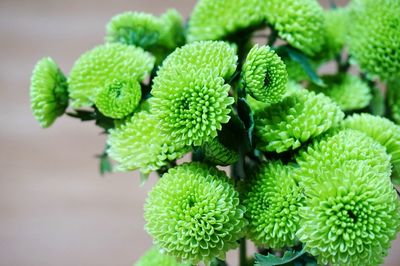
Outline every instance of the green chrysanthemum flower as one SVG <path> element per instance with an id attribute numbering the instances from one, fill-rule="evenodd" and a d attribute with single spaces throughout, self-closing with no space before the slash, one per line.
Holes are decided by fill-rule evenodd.
<path id="1" fill-rule="evenodd" d="M 168 10 L 164 15 L 159 18 L 147 13 L 137 12 L 124 12 L 113 17 L 107 26 L 107 33 L 106 40 L 109 42 L 117 42 L 125 44 L 138 46 L 151 51 L 162 47 L 167 50 L 170 50 L 184 43 L 183 32 L 183 17 L 175 10 Z"/>
<path id="2" fill-rule="evenodd" d="M 35 118 L 39 122 L 41 127 L 45 128 L 50 126 L 55 120 L 55 119 L 63 114 L 68 105 L 68 94 L 67 87 L 68 87 L 66 78 L 53 59 L 47 57 L 42 59 L 36 64 L 31 77 L 30 95 L 31 105 Z"/>
<path id="3" fill-rule="evenodd" d="M 116 169 L 122 171 L 126 171 L 138 169 L 143 173 L 147 174 L 160 168 L 168 164 L 168 162 L 181 157 L 188 151 L 188 149 L 171 141 L 168 136 L 164 135 L 159 129 L 158 120 L 152 115 L 144 111 L 135 114 L 130 122 L 127 122 L 119 127 L 110 131 L 110 134 L 107 142 L 109 146 L 108 155 L 119 163 Z"/>
<path id="4" fill-rule="evenodd" d="M 134 111 L 138 105 L 141 98 L 141 89 L 140 85 L 136 80 L 132 81 L 120 81 L 114 80 L 112 83 L 101 89 L 97 94 L 95 99 L 95 103 L 100 112 L 106 116 L 116 119 L 120 119 L 123 118 Z"/>
<path id="5" fill-rule="evenodd" d="M 82 55 L 75 63 L 71 71 L 69 79 L 69 90 L 70 96 L 74 101 L 72 106 L 76 108 L 84 106 L 89 106 L 94 103 L 96 94 L 98 89 L 103 88 L 108 84 L 114 80 L 135 80 L 139 81 L 143 80 L 152 69 L 154 65 L 154 58 L 142 49 L 137 47 L 115 43 L 113 44 L 107 44 L 98 46 Z"/>
<path id="6" fill-rule="evenodd" d="M 309 55 L 313 55 L 321 50 L 324 41 L 324 37 L 322 33 L 324 30 L 324 16 L 323 9 L 316 0 L 270 0 L 265 2 L 266 8 L 267 8 L 266 17 L 269 23 L 277 30 L 280 37 L 285 40 L 291 45 Z"/>
<path id="7" fill-rule="evenodd" d="M 301 216 L 298 238 L 305 244 L 306 251 L 317 257 L 318 264 L 325 265 L 377 265 L 381 264 L 390 246 L 390 242 L 394 239 L 400 226 L 400 206 L 397 196 L 390 182 L 389 175 L 382 177 L 382 173 L 377 172 L 362 161 L 348 163 L 330 171 L 322 171 L 317 174 L 324 176 L 325 182 L 306 187 L 306 204 L 298 210 Z"/>
<path id="8" fill-rule="evenodd" d="M 256 27 L 262 24 L 265 16 L 265 0 L 221 0 L 217 1 L 213 0 L 201 0 L 196 5 L 190 17 L 188 32 L 188 38 L 189 42 L 204 40 L 215 40 L 223 38 L 238 31 L 251 27 Z"/>
<path id="9" fill-rule="evenodd" d="M 300 165 L 300 169 L 296 172 L 296 176 L 299 182 L 307 187 L 317 183 L 322 183 L 330 181 L 325 175 L 319 175 L 317 171 L 333 172 L 338 168 L 347 163 L 352 164 L 363 162 L 370 166 L 376 173 L 380 173 L 390 175 L 391 170 L 390 157 L 386 152 L 385 148 L 377 142 L 365 134 L 361 132 L 349 129 L 338 132 L 334 132 L 323 137 L 315 141 L 305 149 L 300 151 L 296 158 L 297 163 Z"/>
<path id="10" fill-rule="evenodd" d="M 325 39 L 323 47 L 318 55 L 319 59 L 329 60 L 333 58 L 340 53 L 345 44 L 347 36 L 347 32 L 349 23 L 349 12 L 348 8 L 341 8 L 340 7 L 324 11 L 324 18 L 325 24 L 324 31 Z"/>
<path id="11" fill-rule="evenodd" d="M 199 146 L 217 137 L 217 131 L 221 129 L 221 124 L 229 122 L 230 105 L 235 101 L 227 94 L 231 87 L 224 83 L 224 78 L 228 78 L 235 72 L 237 59 L 234 48 L 224 42 L 207 41 L 190 44 L 176 50 L 164 61 L 155 78 L 152 90 L 154 111 L 161 122 L 160 126 L 170 138 L 179 143 Z"/>
<path id="12" fill-rule="evenodd" d="M 230 165 L 238 161 L 239 159 L 239 154 L 235 151 L 229 148 L 224 145 L 216 138 L 204 144 L 201 147 L 204 154 L 204 156 L 207 161 L 217 165 L 221 165 L 225 166 Z"/>
<path id="13" fill-rule="evenodd" d="M 230 105 L 234 102 L 233 98 L 228 96 L 228 92 L 230 88 L 229 84 L 224 84 L 224 80 L 219 77 L 208 77 L 204 75 L 193 73 L 197 76 L 193 81 L 187 80 L 186 85 L 174 87 L 165 90 L 153 92 L 154 97 L 153 100 L 154 112 L 160 120 L 162 129 L 177 143 L 181 143 L 185 145 L 192 145 L 199 146 L 213 139 L 217 136 L 218 130 L 221 130 L 223 124 L 228 122 L 230 118 L 229 114 L 231 113 Z"/>
<path id="14" fill-rule="evenodd" d="M 396 80 L 389 83 L 388 82 L 387 89 L 387 104 L 390 111 L 391 120 L 392 119 L 397 123 L 395 124 L 400 124 L 400 80 Z"/>
<path id="15" fill-rule="evenodd" d="M 285 65 L 279 56 L 267 46 L 261 46 L 255 45 L 250 51 L 243 66 L 243 73 L 242 71 L 243 78 L 246 88 L 251 96 L 256 99 L 263 102 L 275 103 L 280 101 L 284 95 L 288 80 L 288 76 Z"/>
<path id="16" fill-rule="evenodd" d="M 257 145 L 259 149 L 266 151 L 275 151 L 279 153 L 292 149 L 293 150 L 301 146 L 301 144 L 312 138 L 320 135 L 332 127 L 336 126 L 343 119 L 344 115 L 340 108 L 329 98 L 321 94 L 316 94 L 303 89 L 295 90 L 288 96 L 284 98 L 282 102 L 268 106 L 264 109 L 255 113 L 255 134 L 258 139 Z"/>
<path id="17" fill-rule="evenodd" d="M 324 76 L 323 79 L 327 87 L 321 87 L 312 84 L 309 88 L 317 92 L 321 92 L 333 99 L 341 108 L 344 111 L 348 111 L 361 109 L 365 107 L 371 102 L 372 96 L 368 85 L 359 78 L 355 76 L 349 75 L 343 75 L 339 76 Z"/>
<path id="18" fill-rule="evenodd" d="M 398 171 L 400 171 L 400 127 L 395 124 L 391 121 L 385 118 L 371 115 L 366 113 L 361 114 L 355 114 L 350 117 L 346 118 L 343 123 L 343 127 L 361 131 L 378 142 L 386 148 L 387 153 L 391 155 L 391 161 L 394 167 Z M 400 176 L 396 176 L 395 178 L 400 178 Z"/>
<path id="19" fill-rule="evenodd" d="M 236 49 L 232 46 L 225 42 L 219 41 L 203 41 L 189 44 L 177 49 L 166 58 L 162 66 L 157 73 L 157 76 L 154 80 L 152 92 L 160 90 L 164 90 L 168 87 L 174 87 L 180 84 L 188 85 L 186 83 L 188 78 L 195 79 L 198 77 L 193 76 L 194 72 L 200 71 L 206 75 L 222 77 L 227 80 L 233 75 L 237 67 L 238 58 L 236 54 Z"/>
<path id="20" fill-rule="evenodd" d="M 248 237 L 259 246 L 263 246 L 271 248 L 281 248 L 294 245 L 296 241 L 296 234 L 299 227 L 299 216 L 298 211 L 299 207 L 303 205 L 303 195 L 301 190 L 292 177 L 293 172 L 295 168 L 290 165 L 284 165 L 279 161 L 274 162 L 270 162 L 262 166 L 258 172 L 254 177 L 244 197 L 243 203 L 246 208 L 245 216 L 249 222 L 248 229 Z"/>
<path id="21" fill-rule="evenodd" d="M 215 169 L 199 163 L 189 163 L 170 169 L 153 188 L 149 194 L 145 208 L 146 229 L 153 238 L 156 244 L 165 250 L 166 254 L 174 256 L 182 260 L 195 264 L 201 261 L 209 261 L 215 257 L 223 258 L 228 250 L 237 247 L 237 241 L 242 235 L 243 228 L 246 224 L 244 217 L 245 208 L 239 202 L 239 195 L 224 173 Z"/>
<path id="22" fill-rule="evenodd" d="M 348 42 L 351 54 L 360 65 L 361 69 L 374 76 L 378 76 L 385 80 L 400 76 L 400 2 L 397 0 L 354 0 L 351 6 L 351 28 L 349 32 L 349 38 Z"/>
<path id="23" fill-rule="evenodd" d="M 167 255 L 161 252 L 158 248 L 154 247 L 153 247 L 146 252 L 134 265 L 135 266 L 190 266 L 190 264 L 180 263 L 173 257 Z"/>

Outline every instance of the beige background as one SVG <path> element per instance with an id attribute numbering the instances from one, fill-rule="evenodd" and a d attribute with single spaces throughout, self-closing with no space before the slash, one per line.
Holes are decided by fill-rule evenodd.
<path id="1" fill-rule="evenodd" d="M 74 61 L 82 53 L 103 41 L 105 25 L 111 16 L 126 10 L 138 10 L 160 14 L 168 7 L 175 7 L 187 17 L 195 1 L 191 0 L 174 1 L 148 0 L 144 1 L 52 0 L 0 0 L 0 266 L 102 266 L 118 266 L 131 265 L 151 244 L 151 239 L 143 230 L 142 208 L 146 193 L 157 178 L 153 178 L 144 188 L 139 188 L 139 179 L 136 173 L 116 174 L 100 177 L 97 170 L 98 162 L 94 155 L 102 150 L 104 138 L 92 123 L 82 123 L 66 117 L 59 119 L 50 129 L 41 130 L 31 114 L 28 95 L 29 79 L 33 66 L 38 59 L 46 55 L 53 57 L 65 72 L 69 71 Z M 400 265 L 399 247 L 398 243 L 387 261 L 387 265 Z M 232 252 L 230 261 L 237 255 Z"/>

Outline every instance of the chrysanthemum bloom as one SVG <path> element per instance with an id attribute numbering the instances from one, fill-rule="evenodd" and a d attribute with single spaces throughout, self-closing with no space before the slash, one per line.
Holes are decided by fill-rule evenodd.
<path id="1" fill-rule="evenodd" d="M 159 128 L 157 118 L 143 110 L 142 112 L 136 113 L 130 121 L 115 129 L 111 130 L 107 142 L 109 146 L 108 152 L 109 156 L 118 162 L 116 169 L 120 171 L 126 171 L 138 169 L 143 173 L 147 174 L 160 168 L 175 159 L 182 157 L 188 150 L 188 149 L 171 141 L 168 136 L 162 134 Z"/>
<path id="2" fill-rule="evenodd" d="M 190 264 L 180 263 L 173 257 L 167 255 L 161 252 L 158 248 L 154 247 L 153 247 L 146 252 L 134 265 L 135 266 L 191 266 Z"/>
<path id="3" fill-rule="evenodd" d="M 295 90 L 281 102 L 268 106 L 264 109 L 255 113 L 255 134 L 258 140 L 257 145 L 259 149 L 266 151 L 275 151 L 279 153 L 292 149 L 293 150 L 299 147 L 306 141 L 323 133 L 332 127 L 336 126 L 343 119 L 344 115 L 339 106 L 326 96 L 322 94 L 316 94 L 303 89 Z"/>
<path id="4" fill-rule="evenodd" d="M 271 248 L 281 248 L 294 245 L 296 241 L 296 233 L 299 228 L 299 221 L 300 217 L 298 211 L 299 207 L 303 205 L 303 194 L 300 187 L 299 188 L 292 176 L 295 168 L 290 165 L 284 165 L 279 161 L 265 163 L 253 178 L 249 187 L 245 193 L 243 203 L 246 208 L 245 216 L 249 222 L 248 229 L 248 237 L 258 245 Z"/>
<path id="5" fill-rule="evenodd" d="M 69 78 L 69 89 L 70 96 L 73 100 L 72 106 L 76 108 L 84 106 L 89 106 L 94 103 L 97 90 L 104 87 L 111 82 L 115 80 L 133 80 L 142 81 L 153 68 L 155 60 L 153 56 L 142 49 L 134 46 L 113 43 L 98 46 L 82 55 L 75 63 L 71 71 Z"/>
<path id="6" fill-rule="evenodd" d="M 154 84 L 151 92 L 153 96 L 153 111 L 160 121 L 161 128 L 173 141 L 187 145 L 194 145 L 199 146 L 215 138 L 223 123 L 227 123 L 230 119 L 231 105 L 234 101 L 228 94 L 230 87 L 223 79 L 228 78 L 235 72 L 237 57 L 234 49 L 226 43 L 209 41 L 190 44 L 176 50 L 167 57 L 154 80 Z"/>
<path id="7" fill-rule="evenodd" d="M 325 24 L 324 30 L 325 40 L 323 46 L 319 54 L 320 59 L 328 60 L 333 58 L 338 55 L 344 46 L 347 36 L 347 32 L 349 23 L 349 12 L 348 8 L 342 8 L 338 7 L 338 8 L 326 10 L 324 12 L 324 26 Z"/>
<path id="8" fill-rule="evenodd" d="M 185 84 L 188 78 L 196 79 L 196 76 L 193 76 L 193 72 L 200 71 L 207 75 L 217 76 L 229 80 L 236 70 L 238 58 L 236 54 L 236 50 L 234 46 L 222 41 L 201 41 L 199 42 L 191 43 L 177 49 L 167 57 L 163 63 L 162 67 L 158 70 L 157 75 L 154 80 L 153 92 L 160 90 L 165 90 L 167 86 L 176 86 L 176 84 Z M 187 79 L 180 80 L 182 76 Z"/>
<path id="9" fill-rule="evenodd" d="M 243 79 L 246 89 L 252 97 L 259 101 L 271 103 L 275 103 L 280 101 L 284 95 L 288 80 L 288 76 L 285 65 L 279 56 L 267 46 L 261 46 L 255 45 L 248 54 L 242 70 Z"/>
<path id="10" fill-rule="evenodd" d="M 351 19 L 348 42 L 351 54 L 363 70 L 371 75 L 379 77 L 384 80 L 400 76 L 400 8 L 400 2 L 397 0 L 354 0 L 351 6 Z"/>
<path id="11" fill-rule="evenodd" d="M 222 39 L 227 36 L 241 30 L 251 27 L 256 27 L 262 24 L 265 16 L 265 0 L 221 0 L 217 1 L 213 0 L 200 0 L 196 5 L 190 17 L 188 31 L 188 38 L 189 42 L 204 40 L 213 40 Z"/>
<path id="12" fill-rule="evenodd" d="M 176 47 L 182 45 L 184 42 L 183 29 L 183 17 L 175 10 L 169 10 L 160 17 L 153 16 L 153 15 L 141 12 L 124 12 L 113 17 L 107 25 L 107 33 L 106 40 L 111 43 L 115 42 L 142 47 L 143 49 L 148 50 L 157 55 L 160 54 L 164 55 L 172 50 Z"/>
<path id="13" fill-rule="evenodd" d="M 348 162 L 352 163 L 361 162 L 367 163 L 375 172 L 390 175 L 391 170 L 390 157 L 386 152 L 385 148 L 372 138 L 361 132 L 351 129 L 347 129 L 339 132 L 334 132 L 314 141 L 313 143 L 303 150 L 302 149 L 296 157 L 296 160 L 300 167 L 296 173 L 300 183 L 308 187 L 317 182 L 324 182 L 327 180 L 325 175 L 317 175 L 318 171 L 323 171 L 332 172 Z"/>
<path id="14" fill-rule="evenodd" d="M 320 33 L 324 32 L 324 18 L 323 9 L 316 0 L 269 0 L 264 2 L 267 8 L 266 15 L 267 21 L 277 30 L 280 37 L 285 40 L 291 45 L 309 55 L 313 55 L 321 50 L 322 45 L 324 41 L 324 35 Z"/>
<path id="15" fill-rule="evenodd" d="M 209 162 L 217 165 L 221 165 L 225 166 L 230 165 L 238 161 L 239 160 L 239 156 L 238 152 L 234 151 L 234 150 L 227 147 L 221 143 L 218 139 L 219 138 L 216 138 L 204 144 L 201 147 L 201 148 L 204 154 L 205 160 Z"/>
<path id="16" fill-rule="evenodd" d="M 359 77 L 348 74 L 344 75 L 333 76 L 329 75 L 323 77 L 322 78 L 327 86 L 325 87 L 320 87 L 311 83 L 310 89 L 311 89 L 317 92 L 321 92 L 328 96 L 336 102 L 340 107 L 344 111 L 358 110 L 366 107 L 370 102 L 372 98 L 368 85 L 363 81 Z"/>
<path id="17" fill-rule="evenodd" d="M 237 247 L 237 241 L 242 235 L 243 229 L 246 224 L 244 217 L 245 208 L 239 202 L 239 195 L 224 173 L 218 170 L 199 163 L 189 163 L 170 169 L 150 191 L 145 208 L 146 229 L 153 238 L 154 242 L 162 248 L 167 254 L 196 265 L 200 261 L 209 261 L 215 257 L 223 258 L 228 250 Z"/>
<path id="18" fill-rule="evenodd" d="M 95 100 L 95 104 L 101 113 L 108 117 L 119 119 L 123 118 L 129 114 L 133 112 L 138 105 L 141 98 L 141 89 L 140 85 L 136 80 L 130 81 L 121 81 L 115 80 L 109 84 L 105 87 L 99 90 L 96 96 Z"/>
<path id="19" fill-rule="evenodd" d="M 400 127 L 389 120 L 385 118 L 371 115 L 371 114 L 364 113 L 362 114 L 355 114 L 350 117 L 346 118 L 343 123 L 343 127 L 361 131 L 378 142 L 386 148 L 387 153 L 391 155 L 391 161 L 394 167 L 398 171 L 400 171 Z M 395 178 L 400 178 L 400 176 L 396 176 Z"/>
<path id="20" fill-rule="evenodd" d="M 297 234 L 304 246 L 306 251 L 317 257 L 318 264 L 325 265 L 352 265 L 357 266 L 362 265 L 369 266 L 381 264 L 390 246 L 390 242 L 395 238 L 400 225 L 400 207 L 397 195 L 390 181 L 388 173 L 377 172 L 365 162 L 361 161 L 349 162 L 329 171 L 316 169 L 317 175 L 324 176 L 325 181 L 307 187 L 305 191 L 306 197 L 305 205 L 299 209 L 300 217 L 300 229 Z"/>
<path id="21" fill-rule="evenodd" d="M 40 124 L 41 127 L 45 128 L 50 126 L 55 120 L 55 119 L 63 114 L 68 105 L 68 99 L 67 82 L 66 78 L 53 59 L 46 57 L 37 62 L 31 77 L 30 94 L 31 106 L 33 113 L 36 119 Z"/>
<path id="22" fill-rule="evenodd" d="M 387 90 L 387 103 L 390 113 L 391 118 L 397 123 L 395 124 L 400 124 L 400 80 L 398 79 L 392 81 L 388 83 Z"/>

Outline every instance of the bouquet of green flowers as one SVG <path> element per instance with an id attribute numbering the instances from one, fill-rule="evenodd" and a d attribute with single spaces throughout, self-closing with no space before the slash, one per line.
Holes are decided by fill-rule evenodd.
<path id="1" fill-rule="evenodd" d="M 145 229 L 154 239 L 154 247 L 137 262 L 136 266 L 175 265 L 226 265 L 225 258 L 227 251 L 240 247 L 240 265 L 381 265 L 400 227 L 400 206 L 396 186 L 400 180 L 400 127 L 395 123 L 400 123 L 400 0 L 354 0 L 348 5 L 324 10 L 316 0 L 199 0 L 186 24 L 178 11 L 170 10 L 160 16 L 137 12 L 125 12 L 112 18 L 106 28 L 105 43 L 90 50 L 77 59 L 68 76 L 63 73 L 52 58 L 40 59 L 33 71 L 30 91 L 33 114 L 43 128 L 48 127 L 63 114 L 85 121 L 94 121 L 108 136 L 104 151 L 100 157 L 100 172 L 140 170 L 143 183 L 153 171 L 161 178 L 149 193 L 144 209 Z M 246 255 L 246 244 L 250 240 L 258 247 L 258 253 L 251 257 Z M 328 63 L 334 64 L 335 72 L 322 74 L 319 70 Z M 180 160 L 187 154 L 192 154 L 191 159 Z"/>

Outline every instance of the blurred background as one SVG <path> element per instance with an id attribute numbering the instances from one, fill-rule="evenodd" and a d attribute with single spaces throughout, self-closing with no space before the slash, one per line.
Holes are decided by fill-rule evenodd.
<path id="1" fill-rule="evenodd" d="M 67 74 L 74 61 L 84 52 L 103 42 L 106 24 L 112 16 L 123 11 L 134 10 L 161 14 L 168 8 L 175 8 L 187 18 L 196 0 L 133 0 L 125 1 L 85 0 L 0 0 L 0 266 L 112 266 L 130 265 L 151 246 L 151 238 L 144 232 L 143 207 L 146 194 L 157 179 L 154 177 L 142 188 L 137 173 L 114 174 L 101 177 L 98 171 L 98 159 L 94 156 L 102 151 L 105 138 L 92 123 L 82 123 L 64 116 L 57 120 L 53 126 L 45 130 L 41 129 L 31 113 L 29 99 L 29 80 L 33 66 L 42 56 L 51 56 Z M 397 241 L 391 251 L 385 265 L 400 265 L 400 245 Z M 236 252 L 231 252 L 228 259 L 235 265 Z M 336 1 L 342 5 L 348 1 Z"/>

